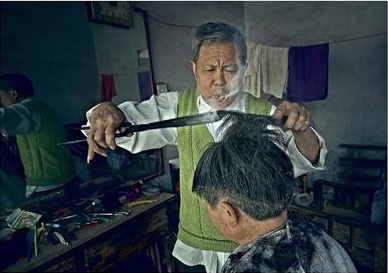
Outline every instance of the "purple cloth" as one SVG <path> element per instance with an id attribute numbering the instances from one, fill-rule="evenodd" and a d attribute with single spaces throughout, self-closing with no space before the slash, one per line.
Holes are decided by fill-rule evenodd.
<path id="1" fill-rule="evenodd" d="M 289 60 L 288 65 L 289 71 L 287 89 L 287 101 L 303 102 L 317 100 L 322 100 L 327 97 L 328 89 L 328 68 L 329 44 L 322 44 L 320 45 L 297 47 L 290 47 L 289 52 Z"/>

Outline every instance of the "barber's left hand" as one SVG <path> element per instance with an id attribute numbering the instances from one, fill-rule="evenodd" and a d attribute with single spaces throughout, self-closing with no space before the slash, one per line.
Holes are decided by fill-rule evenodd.
<path id="1" fill-rule="evenodd" d="M 287 101 L 282 101 L 278 106 L 272 118 L 280 120 L 284 116 L 288 116 L 288 117 L 283 127 L 287 130 L 291 130 L 295 133 L 302 132 L 306 131 L 309 127 L 311 123 L 311 115 L 309 111 L 299 103 L 294 103 Z"/>

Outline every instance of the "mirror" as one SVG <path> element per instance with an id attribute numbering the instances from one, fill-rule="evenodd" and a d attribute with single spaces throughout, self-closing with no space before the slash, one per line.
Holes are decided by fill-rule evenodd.
<path id="1" fill-rule="evenodd" d="M 143 10 L 129 6 L 129 2 L 119 2 L 112 1 L 108 2 L 85 2 L 89 20 L 93 23 L 94 44 L 96 49 L 97 62 L 102 76 L 112 76 L 116 87 L 116 95 L 112 97 L 112 101 L 117 104 L 127 101 L 135 101 L 139 102 L 150 98 L 154 91 L 152 68 L 150 56 L 147 23 L 147 13 Z M 127 179 L 150 179 L 162 173 L 161 149 L 151 150 L 136 154 L 132 154 L 128 151 L 120 149 L 114 153 L 108 151 L 108 158 L 98 157 L 91 161 L 89 170 L 91 179 L 103 176 L 112 176 L 119 175 Z M 86 143 L 69 147 L 73 153 L 81 157 L 86 154 L 87 148 Z M 67 124 L 69 138 L 79 139 L 83 136 L 71 129 L 83 124 Z M 115 157 L 127 157 L 127 163 L 118 167 Z M 123 15 L 119 12 L 123 9 L 130 12 Z M 128 53 L 123 56 L 123 51 Z"/>
<path id="2" fill-rule="evenodd" d="M 130 2 L 111 2 L 1 2 L 1 74 L 10 73 L 22 73 L 29 77 L 35 88 L 35 97 L 49 105 L 58 114 L 68 133 L 68 141 L 86 137 L 77 129 L 86 122 L 85 113 L 88 109 L 101 102 L 101 98 L 107 93 L 102 89 L 103 77 L 107 76 L 114 81 L 115 91 L 109 98 L 117 104 L 127 101 L 141 101 L 149 98 L 154 92 L 152 65 L 150 58 L 146 11 L 130 6 Z M 68 146 L 77 166 L 77 172 L 83 181 L 91 180 L 100 177 L 120 177 L 124 180 L 148 180 L 163 174 L 161 149 L 147 151 L 137 154 L 132 154 L 127 151 L 121 151 L 121 156 L 128 158 L 124 169 L 113 166 L 106 158 L 97 157 L 90 164 L 86 164 L 87 146 L 86 143 Z M 16 142 L 13 137 L 1 138 L 1 208 L 24 199 L 24 180 L 23 167 L 18 159 L 18 152 Z"/>

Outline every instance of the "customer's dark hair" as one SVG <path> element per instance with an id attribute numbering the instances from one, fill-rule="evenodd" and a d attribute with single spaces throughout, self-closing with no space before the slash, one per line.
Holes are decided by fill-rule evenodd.
<path id="1" fill-rule="evenodd" d="M 9 73 L 11 74 L 5 74 L 0 77 L 0 86 L 1 90 L 7 91 L 7 92 L 13 89 L 18 93 L 18 96 L 25 98 L 33 97 L 34 95 L 34 89 L 33 85 L 26 75 L 14 73 Z"/>
<path id="2" fill-rule="evenodd" d="M 246 64 L 247 54 L 247 49 L 245 37 L 243 35 L 238 29 L 230 25 L 220 22 L 218 23 L 210 22 L 200 26 L 196 31 L 192 42 L 193 54 L 192 61 L 196 62 L 197 61 L 200 49 L 203 43 L 216 43 L 233 42 L 237 47 L 239 53 L 239 57 L 242 65 Z"/>
<path id="3" fill-rule="evenodd" d="M 193 190 L 214 208 L 222 198 L 226 198 L 228 202 L 239 208 L 252 217 L 258 220 L 268 219 L 278 216 L 287 209 L 292 199 L 293 189 L 293 166 L 285 151 L 285 142 L 279 133 L 280 128 L 274 124 L 272 118 L 248 114 L 235 113 L 225 120 L 219 132 L 224 134 L 222 140 L 212 144 L 201 156 L 194 175 Z M 275 128 L 268 128 L 268 126 L 275 126 Z"/>

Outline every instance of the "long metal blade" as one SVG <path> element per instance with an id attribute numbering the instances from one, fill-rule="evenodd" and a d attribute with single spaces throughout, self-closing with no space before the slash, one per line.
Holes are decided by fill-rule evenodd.
<path id="1" fill-rule="evenodd" d="M 214 111 L 201 114 L 182 117 L 161 121 L 147 124 L 133 125 L 128 126 L 128 132 L 139 132 L 153 129 L 157 129 L 173 127 L 191 126 L 194 125 L 210 123 L 215 122 L 220 120 L 222 118 L 218 115 L 218 111 Z"/>
<path id="2" fill-rule="evenodd" d="M 215 122 L 220 120 L 224 116 L 224 112 L 228 111 L 212 111 L 205 113 L 201 114 L 182 117 L 156 122 L 145 124 L 136 125 L 126 124 L 125 125 L 126 130 L 123 132 L 115 134 L 116 137 L 124 136 L 130 133 L 145 131 L 153 129 L 157 129 L 175 127 L 190 126 L 209 123 Z M 87 141 L 85 139 L 76 140 L 56 144 L 59 146 L 75 144 Z M 82 130 L 90 129 L 90 127 L 83 126 L 85 127 L 81 127 Z"/>

